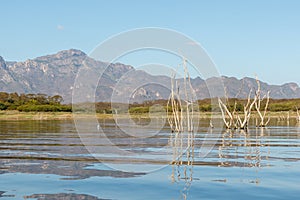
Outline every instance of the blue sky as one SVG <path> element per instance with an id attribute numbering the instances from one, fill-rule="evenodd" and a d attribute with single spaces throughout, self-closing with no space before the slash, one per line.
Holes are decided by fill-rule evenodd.
<path id="1" fill-rule="evenodd" d="M 39 1 L 35 0 L 23 1 L 6 0 L 1 2 L 1 10 L 0 14 L 1 20 L 0 54 L 6 60 L 12 60 L 21 61 L 43 55 L 54 53 L 61 50 L 73 48 L 79 49 L 88 53 L 104 40 L 111 36 L 130 29 L 146 27 L 158 27 L 172 29 L 185 34 L 200 43 L 206 50 L 216 64 L 218 69 L 222 75 L 241 77 L 248 76 L 252 77 L 256 74 L 264 81 L 275 84 L 281 84 L 285 82 L 296 82 L 300 84 L 300 1 L 267 0 L 237 1 L 223 0 L 197 1 L 181 1 L 169 0 L 138 1 L 131 0 L 123 1 L 119 0 L 103 1 Z"/>

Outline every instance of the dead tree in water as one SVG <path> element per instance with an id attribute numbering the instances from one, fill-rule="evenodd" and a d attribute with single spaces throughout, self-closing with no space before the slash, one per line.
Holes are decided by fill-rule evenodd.
<path id="1" fill-rule="evenodd" d="M 186 102 L 186 120 L 187 125 L 186 125 L 188 133 L 193 131 L 193 124 L 194 106 L 194 100 L 195 93 L 192 87 L 190 77 L 186 64 L 186 60 L 183 58 L 184 77 L 184 87 L 185 97 L 184 101 Z"/>
<path id="2" fill-rule="evenodd" d="M 297 118 L 296 118 L 298 123 L 300 123 L 300 115 L 298 107 L 296 107 Z"/>
<path id="3" fill-rule="evenodd" d="M 236 128 L 237 128 L 235 121 L 235 115 L 236 105 L 236 101 L 232 112 L 230 112 L 230 111 L 225 103 L 224 104 L 220 98 L 218 100 L 220 111 L 221 109 L 222 118 L 225 125 L 227 129 Z"/>
<path id="4" fill-rule="evenodd" d="M 171 93 L 167 103 L 167 112 L 168 122 L 170 126 L 172 133 L 170 136 L 170 142 L 173 149 L 173 159 L 172 163 L 181 165 L 186 162 L 187 165 L 192 165 L 193 161 L 194 151 L 194 123 L 193 119 L 194 115 L 195 93 L 192 87 L 189 74 L 186 65 L 186 61 L 183 57 L 183 68 L 184 72 L 183 83 L 183 87 L 180 87 L 178 78 L 176 80 L 176 72 L 172 75 L 171 82 Z M 186 160 L 184 161 L 183 155 L 186 154 Z"/>
<path id="5" fill-rule="evenodd" d="M 183 83 L 183 94 L 184 98 L 182 99 L 181 100 L 182 92 L 181 94 L 179 83 L 177 79 L 176 81 L 176 73 L 173 74 L 171 80 L 171 93 L 167 103 L 167 109 L 168 121 L 171 128 L 172 132 L 184 132 L 182 131 L 192 132 L 193 130 L 193 121 L 195 98 L 194 100 L 195 93 L 192 87 L 190 79 L 190 76 L 188 72 L 185 59 L 183 59 L 183 66 L 184 72 Z M 171 108 L 171 113 L 169 113 L 169 108 Z"/>
<path id="6" fill-rule="evenodd" d="M 241 118 L 237 110 L 237 100 L 234 102 L 233 110 L 230 112 L 228 108 L 231 105 L 227 104 L 229 105 L 224 104 L 220 98 L 219 100 L 219 106 L 221 110 L 223 120 L 227 129 L 235 129 L 239 128 L 241 129 L 245 129 L 248 127 L 248 123 L 250 118 L 252 108 L 255 100 L 251 103 L 251 91 L 253 90 L 250 90 L 247 103 L 243 107 L 244 116 L 245 117 Z M 235 98 L 236 100 L 238 97 L 239 95 L 242 91 L 244 84 L 244 80 L 242 86 L 236 95 Z M 225 89 L 225 97 L 228 103 L 228 97 L 226 87 Z M 226 112 L 226 116 L 225 114 Z"/>
<path id="7" fill-rule="evenodd" d="M 179 92 L 179 88 L 178 83 L 175 78 L 176 78 L 175 72 L 171 79 L 171 93 L 167 103 L 167 110 L 168 122 L 171 128 L 172 132 L 182 132 L 183 130 L 182 117 L 183 113 L 181 101 Z M 169 114 L 169 107 L 171 107 L 171 114 Z"/>
<path id="8" fill-rule="evenodd" d="M 230 104 L 228 99 L 227 90 L 225 86 L 225 99 L 226 103 L 224 103 L 219 97 L 218 99 L 219 107 L 221 111 L 223 121 L 227 129 L 235 129 L 239 128 L 237 126 L 238 122 L 236 119 L 236 109 L 237 103 L 235 99 L 234 105 L 232 111 L 229 110 Z M 241 90 L 240 90 L 236 96 L 237 97 Z"/>
<path id="9" fill-rule="evenodd" d="M 228 105 L 222 102 L 222 101 L 219 97 L 219 105 L 224 123 L 227 129 L 235 129 L 239 128 L 242 129 L 246 129 L 248 126 L 251 114 L 252 109 L 256 101 L 256 95 L 252 101 L 251 100 L 251 94 L 252 92 L 250 90 L 248 97 L 247 102 L 243 107 L 243 116 L 242 118 L 236 109 L 237 105 L 237 104 L 236 100 L 233 107 L 233 110 L 230 112 L 229 108 L 228 110 Z"/>
<path id="10" fill-rule="evenodd" d="M 253 107 L 257 100 L 256 95 L 254 98 L 252 102 L 251 101 L 251 96 L 252 90 L 250 90 L 248 97 L 247 102 L 244 106 L 243 108 L 244 112 L 244 113 L 243 121 L 239 115 L 238 113 L 237 116 L 239 124 L 239 128 L 244 129 L 246 129 L 248 126 L 251 114 L 251 111 Z"/>
<path id="11" fill-rule="evenodd" d="M 251 116 L 251 113 L 255 105 L 255 108 L 258 114 L 260 120 L 259 124 L 257 121 L 257 126 L 263 127 L 267 125 L 269 122 L 270 118 L 269 117 L 266 121 L 266 116 L 269 103 L 269 92 L 263 97 L 261 97 L 261 92 L 260 83 L 258 79 L 256 78 L 257 85 L 257 89 L 255 93 L 254 97 L 251 101 L 251 97 L 252 91 L 251 89 L 248 95 L 247 101 L 248 102 L 244 104 L 243 109 L 243 116 L 242 118 L 236 108 L 237 106 L 237 101 L 234 102 L 234 105 L 232 111 L 229 110 L 229 104 L 225 104 L 220 98 L 218 99 L 219 105 L 221 112 L 223 121 L 227 129 L 245 129 L 248 127 Z M 262 103 L 266 99 L 266 103 L 263 111 L 261 111 L 261 107 Z M 228 103 L 228 98 L 226 94 L 225 98 L 226 97 Z M 239 93 L 235 96 L 237 97 Z"/>
<path id="12" fill-rule="evenodd" d="M 269 116 L 267 120 L 266 117 L 266 116 L 269 103 L 270 97 L 270 91 L 266 92 L 268 93 L 262 97 L 261 96 L 261 92 L 260 83 L 258 79 L 256 78 L 257 85 L 256 98 L 255 107 L 257 112 L 259 116 L 260 121 L 259 124 L 256 125 L 260 127 L 266 127 L 270 120 L 270 118 Z M 266 100 L 266 103 L 263 111 L 261 111 L 261 102 L 263 101 Z"/>

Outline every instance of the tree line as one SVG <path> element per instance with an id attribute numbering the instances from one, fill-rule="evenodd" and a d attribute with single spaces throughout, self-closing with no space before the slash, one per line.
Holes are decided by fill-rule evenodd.
<path id="1" fill-rule="evenodd" d="M 69 105 L 62 104 L 63 100 L 62 96 L 59 95 L 49 96 L 45 94 L 27 94 L 21 93 L 23 94 L 14 93 L 0 92 L 0 110 L 17 110 L 23 112 L 71 112 L 73 108 Z"/>
<path id="2" fill-rule="evenodd" d="M 72 106 L 70 105 L 63 104 L 63 98 L 59 95 L 49 96 L 45 94 L 24 94 L 12 93 L 0 92 L 0 110 L 16 110 L 24 112 L 28 112 L 32 111 L 37 112 L 72 112 Z M 297 108 L 300 108 L 300 99 L 270 99 L 268 110 L 272 112 L 291 111 L 297 111 Z M 151 101 L 146 101 L 142 103 L 133 103 L 129 105 L 129 112 L 138 114 L 139 113 L 148 113 L 151 106 L 158 104 L 162 106 L 167 110 L 171 111 L 171 107 L 167 107 L 167 100 L 153 100 Z M 219 106 L 211 103 L 213 99 L 203 99 L 197 101 L 198 106 L 195 109 L 196 112 L 210 112 L 219 111 Z M 247 99 L 243 99 L 229 98 L 227 104 L 228 102 L 228 108 L 231 112 L 235 108 L 239 112 L 243 111 L 243 106 L 247 101 Z M 111 102 L 98 102 L 95 104 L 96 112 L 99 113 L 103 113 L 110 114 L 115 111 L 111 108 Z M 264 104 L 261 105 L 264 107 Z"/>

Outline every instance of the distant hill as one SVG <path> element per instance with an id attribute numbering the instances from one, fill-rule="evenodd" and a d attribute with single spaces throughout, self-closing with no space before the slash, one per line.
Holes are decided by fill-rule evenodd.
<path id="1" fill-rule="evenodd" d="M 56 54 L 44 56 L 22 62 L 6 62 L 0 55 L 0 91 L 8 92 L 29 93 L 42 93 L 50 95 L 60 95 L 64 98 L 65 102 L 71 102 L 72 96 L 72 92 L 76 75 L 84 60 L 90 69 L 95 71 L 95 74 L 104 69 L 107 63 L 95 60 L 87 56 L 84 52 L 74 49 L 57 52 Z M 169 91 L 165 86 L 170 86 L 170 78 L 166 76 L 154 76 L 140 70 L 135 70 L 132 66 L 119 63 L 112 63 L 105 71 L 99 83 L 97 91 L 97 101 L 109 101 L 117 83 L 122 80 L 122 88 L 117 88 L 115 92 L 119 95 L 128 94 L 131 96 L 131 101 L 141 102 L 147 100 L 165 99 L 169 97 Z M 222 79 L 226 88 L 227 93 L 229 97 L 234 97 L 238 94 L 238 98 L 245 98 L 251 88 L 257 88 L 255 79 L 246 77 L 247 78 L 239 79 L 232 77 L 227 77 L 223 76 Z M 261 81 L 261 87 L 263 94 L 271 90 L 271 98 L 278 99 L 283 99 L 300 98 L 300 87 L 295 83 L 288 83 L 281 85 L 270 85 Z M 191 80 L 192 85 L 196 92 L 198 99 L 210 98 L 206 85 L 206 82 L 213 83 L 217 78 L 210 78 L 205 81 L 198 77 Z M 152 83 L 154 84 L 143 85 L 145 83 Z"/>

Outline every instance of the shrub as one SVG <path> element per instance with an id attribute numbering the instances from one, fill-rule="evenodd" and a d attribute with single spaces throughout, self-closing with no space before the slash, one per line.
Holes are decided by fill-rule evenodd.
<path id="1" fill-rule="evenodd" d="M 205 105 L 200 105 L 199 107 L 200 111 L 204 112 L 208 112 L 212 111 L 212 105 L 210 104 L 203 104 Z"/>
<path id="2" fill-rule="evenodd" d="M 18 107 L 17 108 L 18 111 L 23 112 L 71 112 L 72 110 L 71 106 L 63 105 L 37 105 L 25 104 L 27 105 L 22 105 Z"/>
<path id="3" fill-rule="evenodd" d="M 129 113 L 149 113 L 149 107 L 134 107 L 129 109 Z"/>
<path id="4" fill-rule="evenodd" d="M 8 106 L 2 103 L 0 103 L 0 110 L 5 110 L 9 107 Z"/>
<path id="5" fill-rule="evenodd" d="M 293 110 L 293 105 L 289 103 L 274 103 L 269 105 L 269 110 L 272 111 L 278 112 L 279 111 L 286 111 Z"/>

